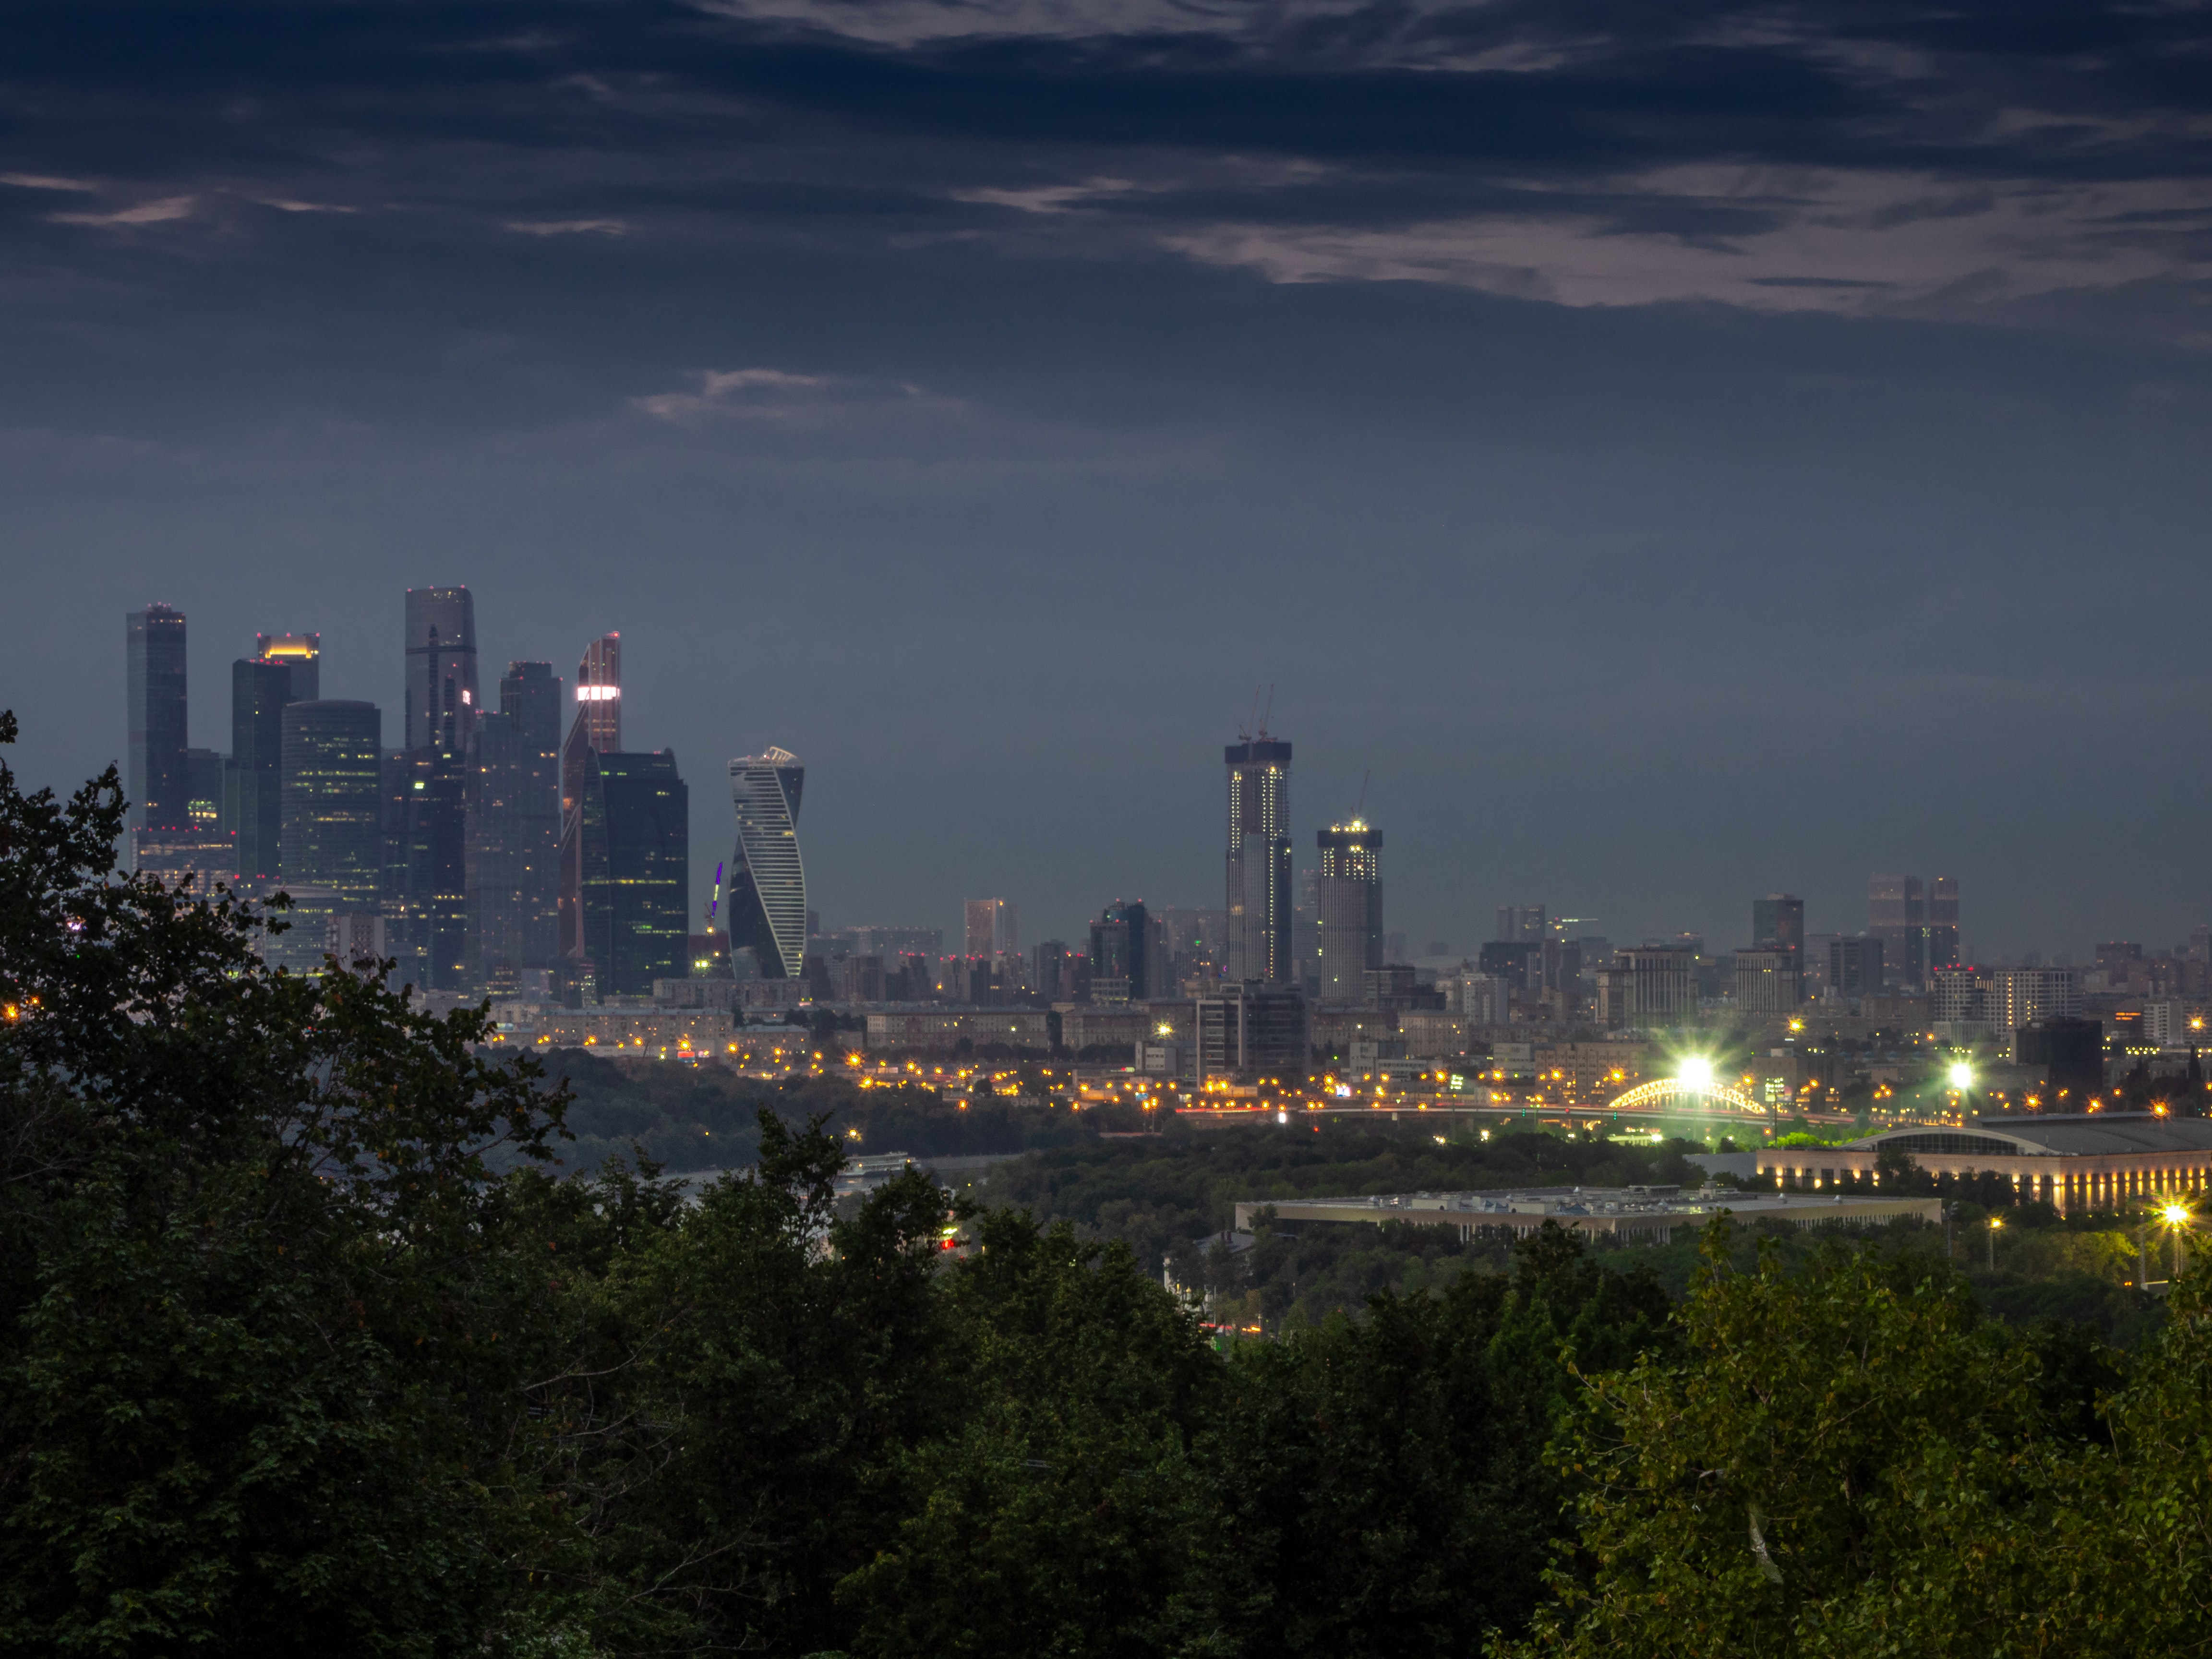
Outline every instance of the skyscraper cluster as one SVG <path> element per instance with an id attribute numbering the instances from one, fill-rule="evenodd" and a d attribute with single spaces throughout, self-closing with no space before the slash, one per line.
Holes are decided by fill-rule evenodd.
<path id="1" fill-rule="evenodd" d="M 474 596 L 462 586 L 409 588 L 404 604 L 404 701 L 396 747 L 386 747 L 382 711 L 373 702 L 324 697 L 319 635 L 262 635 L 232 668 L 232 753 L 219 756 L 187 748 L 186 617 L 162 604 L 129 614 L 126 630 L 131 854 L 140 872 L 230 883 L 249 894 L 289 896 L 289 929 L 269 937 L 270 956 L 301 969 L 319 966 L 325 951 L 390 955 L 404 979 L 426 990 L 460 993 L 538 992 L 577 1000 L 650 995 L 654 980 L 688 973 L 689 801 L 672 752 L 623 750 L 619 637 L 610 633 L 586 648 L 564 734 L 564 684 L 547 661 L 509 662 L 490 708 L 480 690 Z"/>

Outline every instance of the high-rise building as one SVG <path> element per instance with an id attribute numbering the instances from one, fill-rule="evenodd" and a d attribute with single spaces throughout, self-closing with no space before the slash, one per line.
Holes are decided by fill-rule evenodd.
<path id="1" fill-rule="evenodd" d="M 581 802 L 588 755 L 615 752 L 622 749 L 622 714 L 619 634 L 610 633 L 592 642 L 582 653 L 574 694 L 576 711 L 562 749 L 561 770 L 562 823 L 560 835 L 558 902 L 560 951 L 564 958 L 583 957 L 580 894 L 582 872 Z"/>
<path id="2" fill-rule="evenodd" d="M 406 674 L 405 747 L 411 751 L 435 746 L 457 755 L 465 754 L 479 706 L 472 594 L 465 586 L 407 588 L 404 598 Z"/>
<path id="3" fill-rule="evenodd" d="M 1759 1015 L 1791 1014 L 1803 1000 L 1802 954 L 1797 948 L 1779 944 L 1769 944 L 1735 953 L 1735 996 L 1739 1013 Z"/>
<path id="4" fill-rule="evenodd" d="M 1547 936 L 1547 912 L 1545 905 L 1506 905 L 1498 907 L 1495 939 L 1502 943 L 1523 940 L 1540 941 Z"/>
<path id="5" fill-rule="evenodd" d="M 127 728 L 126 785 L 131 800 L 129 828 L 142 834 L 189 831 L 190 775 L 187 763 L 186 620 L 183 613 L 161 603 L 126 615 Z"/>
<path id="6" fill-rule="evenodd" d="M 1144 1000 L 1153 993 L 1156 976 L 1150 951 L 1157 932 L 1142 902 L 1116 902 L 1106 907 L 1091 927 L 1091 996 L 1095 1002 L 1121 1004 Z"/>
<path id="7" fill-rule="evenodd" d="M 1226 867 L 1230 980 L 1271 984 L 1294 981 L 1292 849 L 1288 827 L 1288 778 L 1293 745 L 1270 738 L 1263 728 L 1256 738 L 1224 747 L 1228 773 L 1229 828 Z"/>
<path id="8" fill-rule="evenodd" d="M 1930 969 L 1957 963 L 1960 960 L 1960 915 L 1957 878 L 1940 875 L 1933 878 L 1927 898 L 1928 963 Z"/>
<path id="9" fill-rule="evenodd" d="M 2042 1022 L 2078 1019 L 2081 1014 L 2079 973 L 2072 968 L 2010 968 L 1988 969 L 1981 982 L 1984 1018 L 1999 1030 L 2014 1030 Z"/>
<path id="10" fill-rule="evenodd" d="M 1694 1021 L 1698 1010 L 1694 951 L 1662 945 L 1632 947 L 1619 951 L 1617 960 L 1626 976 L 1623 999 L 1623 1017 L 1627 1024 L 1649 1027 L 1682 1025 Z"/>
<path id="11" fill-rule="evenodd" d="M 261 887 L 280 880 L 282 819 L 281 774 L 282 712 L 289 702 L 318 699 L 295 696 L 293 665 L 263 655 L 234 661 L 232 672 L 232 750 L 225 779 L 225 813 L 235 834 L 238 869 L 243 882 Z"/>
<path id="12" fill-rule="evenodd" d="M 283 710 L 280 738 L 281 865 L 287 887 L 315 888 L 336 894 L 344 912 L 374 911 L 380 902 L 383 810 L 380 712 L 374 704 L 349 700 L 289 703 Z"/>
<path id="13" fill-rule="evenodd" d="M 1244 1082 L 1264 1079 L 1295 1085 L 1308 1077 L 1310 1049 L 1308 1010 L 1303 994 L 1294 988 L 1240 983 L 1195 1000 L 1196 1079 L 1201 1085 L 1211 1080 Z"/>
<path id="14" fill-rule="evenodd" d="M 775 746 L 760 755 L 732 759 L 729 769 L 738 836 L 731 864 L 726 903 L 732 952 L 751 948 L 764 979 L 799 979 L 805 965 L 809 916 L 805 872 L 796 829 L 805 772 L 796 756 Z"/>
<path id="15" fill-rule="evenodd" d="M 552 968 L 557 957 L 562 685 L 549 663 L 514 662 L 500 682 L 500 709 L 479 716 L 469 775 L 467 901 L 470 964 L 477 986 L 504 990 L 517 975 Z"/>
<path id="16" fill-rule="evenodd" d="M 1870 935 L 1835 939 L 1830 948 L 1828 983 L 1838 994 L 1851 998 L 1879 994 L 1885 983 L 1883 963 L 1884 941 Z"/>
<path id="17" fill-rule="evenodd" d="M 1788 894 L 1771 894 L 1752 902 L 1752 943 L 1754 947 L 1778 947 L 1802 957 L 1805 940 L 1803 900 Z"/>
<path id="18" fill-rule="evenodd" d="M 1382 886 L 1378 866 L 1382 832 L 1357 818 L 1318 832 L 1320 936 L 1318 951 L 1320 1000 L 1325 1004 L 1351 1006 L 1360 999 L 1364 974 L 1383 966 Z"/>
<path id="19" fill-rule="evenodd" d="M 257 635 L 255 662 L 284 667 L 288 672 L 291 701 L 317 701 L 319 697 L 319 633 L 313 634 Z"/>
<path id="20" fill-rule="evenodd" d="M 581 810 L 583 854 L 581 908 L 584 957 L 593 963 L 600 995 L 647 996 L 655 979 L 688 975 L 689 802 L 672 750 L 646 753 L 592 751 L 587 757 Z"/>
<path id="21" fill-rule="evenodd" d="M 1018 906 L 1003 899 L 967 900 L 965 907 L 966 954 L 970 957 L 981 957 L 995 963 L 1004 955 L 1019 952 Z"/>
<path id="22" fill-rule="evenodd" d="M 1927 904 L 1923 883 L 1917 876 L 1875 874 L 1869 879 L 1869 933 L 1882 941 L 1885 971 L 1890 984 L 1916 988 L 1925 981 L 1929 952 Z"/>

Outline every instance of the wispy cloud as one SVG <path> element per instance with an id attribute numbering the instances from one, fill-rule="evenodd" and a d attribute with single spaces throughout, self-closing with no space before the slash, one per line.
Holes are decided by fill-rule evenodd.
<path id="1" fill-rule="evenodd" d="M 653 394 L 632 399 L 630 406 L 664 422 L 684 422 L 714 416 L 736 416 L 779 420 L 822 416 L 834 409 L 911 404 L 926 398 L 921 388 L 910 384 L 835 375 L 805 374 L 758 367 L 725 371 L 694 370 L 695 390 Z"/>
<path id="2" fill-rule="evenodd" d="M 22 189 L 89 193 L 97 187 L 88 182 L 67 177 L 17 173 L 0 173 L 0 184 Z"/>
<path id="3" fill-rule="evenodd" d="M 541 237 L 575 234 L 596 234 L 620 237 L 627 234 L 629 226 L 623 220 L 608 218 L 581 218 L 576 219 L 546 221 L 507 221 L 502 228 L 512 232 Z"/>
<path id="4" fill-rule="evenodd" d="M 48 216 L 56 222 L 96 227 L 135 227 L 166 222 L 185 218 L 193 213 L 198 199 L 197 196 L 185 195 L 145 202 L 112 212 L 55 213 Z"/>

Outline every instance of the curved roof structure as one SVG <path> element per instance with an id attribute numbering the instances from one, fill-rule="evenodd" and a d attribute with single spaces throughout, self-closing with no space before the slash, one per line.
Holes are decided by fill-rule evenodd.
<path id="1" fill-rule="evenodd" d="M 1876 1151 L 1891 1146 L 1909 1154 L 2026 1157 L 2088 1156 L 2212 1151 L 2212 1120 L 2146 1113 L 2100 1114 L 1978 1118 L 1960 1127 L 1905 1127 L 1848 1143 L 1847 1151 Z"/>

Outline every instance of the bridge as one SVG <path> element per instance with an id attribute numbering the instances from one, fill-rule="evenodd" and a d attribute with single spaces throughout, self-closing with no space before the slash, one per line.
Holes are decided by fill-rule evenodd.
<path id="1" fill-rule="evenodd" d="M 1601 1109 L 1608 1111 L 1680 1111 L 1697 1109 L 1692 1103 L 1700 1103 L 1710 1112 L 1716 1104 L 1737 1111 L 1764 1114 L 1766 1109 L 1744 1091 L 1712 1080 L 1698 1080 L 1677 1077 L 1654 1080 L 1627 1090 Z"/>

